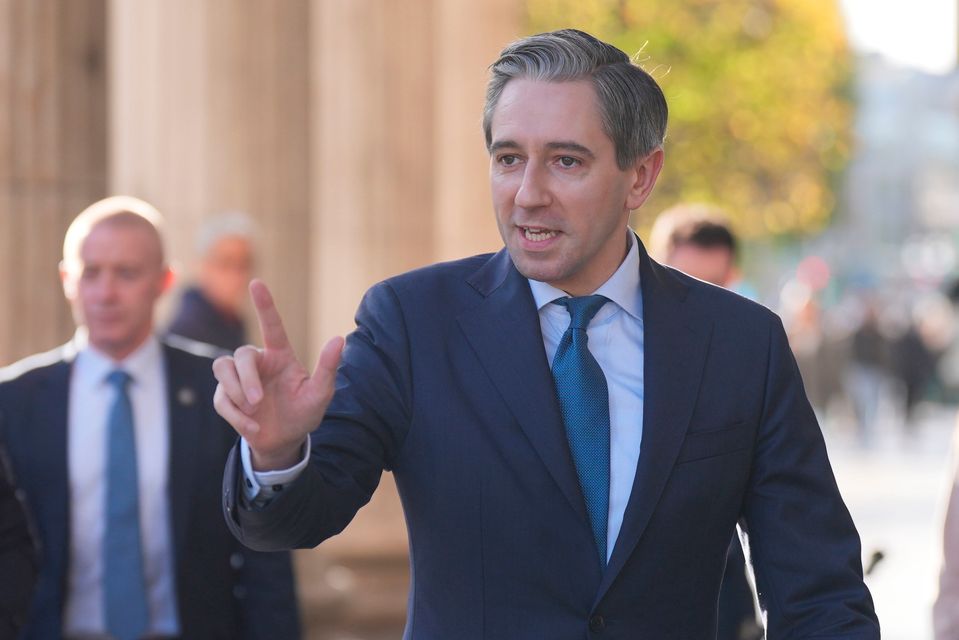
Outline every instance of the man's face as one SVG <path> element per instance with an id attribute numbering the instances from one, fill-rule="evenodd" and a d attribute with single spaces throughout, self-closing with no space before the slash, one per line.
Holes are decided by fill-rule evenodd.
<path id="1" fill-rule="evenodd" d="M 527 278 L 544 281 L 573 295 L 592 294 L 618 267 L 626 254 L 628 214 L 648 197 L 662 164 L 662 151 L 657 150 L 624 171 L 617 166 L 613 141 L 604 133 L 596 92 L 588 81 L 546 82 L 520 78 L 507 82 L 492 116 L 490 174 L 492 196 L 500 233 L 517 269 Z"/>
<path id="2" fill-rule="evenodd" d="M 251 278 L 253 259 L 250 243 L 246 238 L 239 236 L 225 236 L 214 243 L 201 263 L 199 278 L 204 294 L 217 306 L 230 312 L 237 314 L 246 298 L 248 285 Z"/>
<path id="3" fill-rule="evenodd" d="M 156 301 L 170 284 L 170 271 L 164 266 L 158 238 L 149 228 L 136 224 L 116 223 L 108 221 L 96 224 L 81 245 L 78 264 L 66 267 L 62 274 L 65 292 L 73 307 L 76 321 L 88 329 L 90 344 L 118 361 L 130 354 L 146 340 L 153 330 L 153 312 Z"/>
<path id="4" fill-rule="evenodd" d="M 702 247 L 691 244 L 683 244 L 674 248 L 667 261 L 668 264 L 694 277 L 719 286 L 727 286 L 732 279 L 734 271 L 733 256 L 729 249 L 721 246 L 711 247 Z"/>

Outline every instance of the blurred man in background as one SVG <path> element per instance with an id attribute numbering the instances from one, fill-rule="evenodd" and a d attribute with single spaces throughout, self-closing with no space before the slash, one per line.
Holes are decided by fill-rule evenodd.
<path id="1" fill-rule="evenodd" d="M 289 554 L 249 554 L 229 533 L 219 512 L 221 467 L 235 436 L 212 410 L 213 380 L 203 344 L 162 342 L 154 336 L 153 307 L 172 282 L 161 238 L 159 213 L 150 205 L 134 198 L 114 197 L 93 204 L 75 219 L 66 234 L 61 270 L 64 292 L 72 307 L 78 330 L 71 343 L 0 370 L 0 403 L 12 466 L 34 512 L 42 550 L 39 583 L 23 637 L 29 640 L 112 637 L 116 640 L 136 640 L 143 637 L 207 640 L 214 638 L 298 638 L 299 624 Z"/>
<path id="2" fill-rule="evenodd" d="M 247 298 L 247 286 L 252 276 L 254 258 L 253 243 L 254 227 L 252 221 L 243 213 L 233 212 L 214 217 L 205 223 L 198 234 L 197 245 L 198 264 L 196 275 L 196 284 L 186 289 L 181 298 L 179 307 L 167 332 L 232 351 L 248 341 L 242 311 Z"/>
<path id="3" fill-rule="evenodd" d="M 709 283 L 735 290 L 731 285 L 738 279 L 737 258 L 737 242 L 721 209 L 707 204 L 691 203 L 677 205 L 663 212 L 657 217 L 650 234 L 650 255 L 661 262 Z"/>

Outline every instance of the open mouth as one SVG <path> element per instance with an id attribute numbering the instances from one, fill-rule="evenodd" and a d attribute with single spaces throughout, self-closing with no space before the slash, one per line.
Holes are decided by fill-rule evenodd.
<path id="1" fill-rule="evenodd" d="M 526 239 L 532 242 L 541 242 L 557 236 L 559 232 L 554 230 L 538 227 L 533 227 L 523 226 L 521 228 Z"/>

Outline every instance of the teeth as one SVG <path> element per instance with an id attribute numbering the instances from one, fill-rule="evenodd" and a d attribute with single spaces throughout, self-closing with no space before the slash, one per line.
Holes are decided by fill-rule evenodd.
<path id="1" fill-rule="evenodd" d="M 534 230 L 524 226 L 524 234 L 527 239 L 534 242 L 539 242 L 544 241 L 557 235 L 557 231 L 547 230 Z"/>

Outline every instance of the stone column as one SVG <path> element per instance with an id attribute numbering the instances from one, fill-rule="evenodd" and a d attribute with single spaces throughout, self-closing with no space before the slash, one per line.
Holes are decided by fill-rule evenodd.
<path id="1" fill-rule="evenodd" d="M 435 48 L 441 53 L 434 61 L 436 77 L 434 157 L 441 159 L 434 167 L 432 182 L 434 191 L 435 260 L 445 260 L 498 250 L 502 247 L 492 211 L 488 178 L 489 162 L 482 130 L 482 115 L 489 66 L 505 45 L 523 35 L 521 22 L 523 3 L 516 0 L 487 0 L 483 2 L 455 1 L 436 3 Z"/>
<path id="2" fill-rule="evenodd" d="M 307 357 L 308 317 L 311 275 L 306 265 L 311 231 L 309 209 L 309 134 L 308 125 L 309 3 L 305 0 L 274 2 L 238 2 L 231 0 L 114 0 L 110 3 L 111 77 L 111 190 L 148 199 L 168 217 L 169 243 L 176 266 L 187 276 L 193 257 L 195 231 L 206 216 L 227 210 L 245 210 L 259 223 L 258 274 L 268 282 L 282 312 L 292 341 L 301 357 Z"/>
<path id="3" fill-rule="evenodd" d="M 0 366 L 58 344 L 72 335 L 73 325 L 60 288 L 57 272 L 64 232 L 71 219 L 90 202 L 103 196 L 106 190 L 106 139 L 105 0 L 0 0 L 0 270 Z"/>
<path id="4" fill-rule="evenodd" d="M 312 4 L 311 31 L 312 82 L 311 143 L 313 161 L 311 263 L 316 288 L 312 303 L 311 345 L 314 354 L 330 336 L 351 331 L 353 314 L 364 291 L 382 278 L 437 261 L 501 247 L 489 203 L 487 159 L 480 125 L 487 67 L 501 48 L 520 32 L 521 3 L 517 0 L 499 0 L 477 3 L 464 0 L 422 0 L 414 3 L 376 0 L 317 0 Z M 329 606 L 325 639 L 341 632 L 364 638 L 398 637 L 405 614 L 406 582 L 406 532 L 392 475 L 384 474 L 379 490 L 342 535 L 323 544 L 312 569 L 329 602 L 333 591 L 341 594 L 337 606 Z"/>

